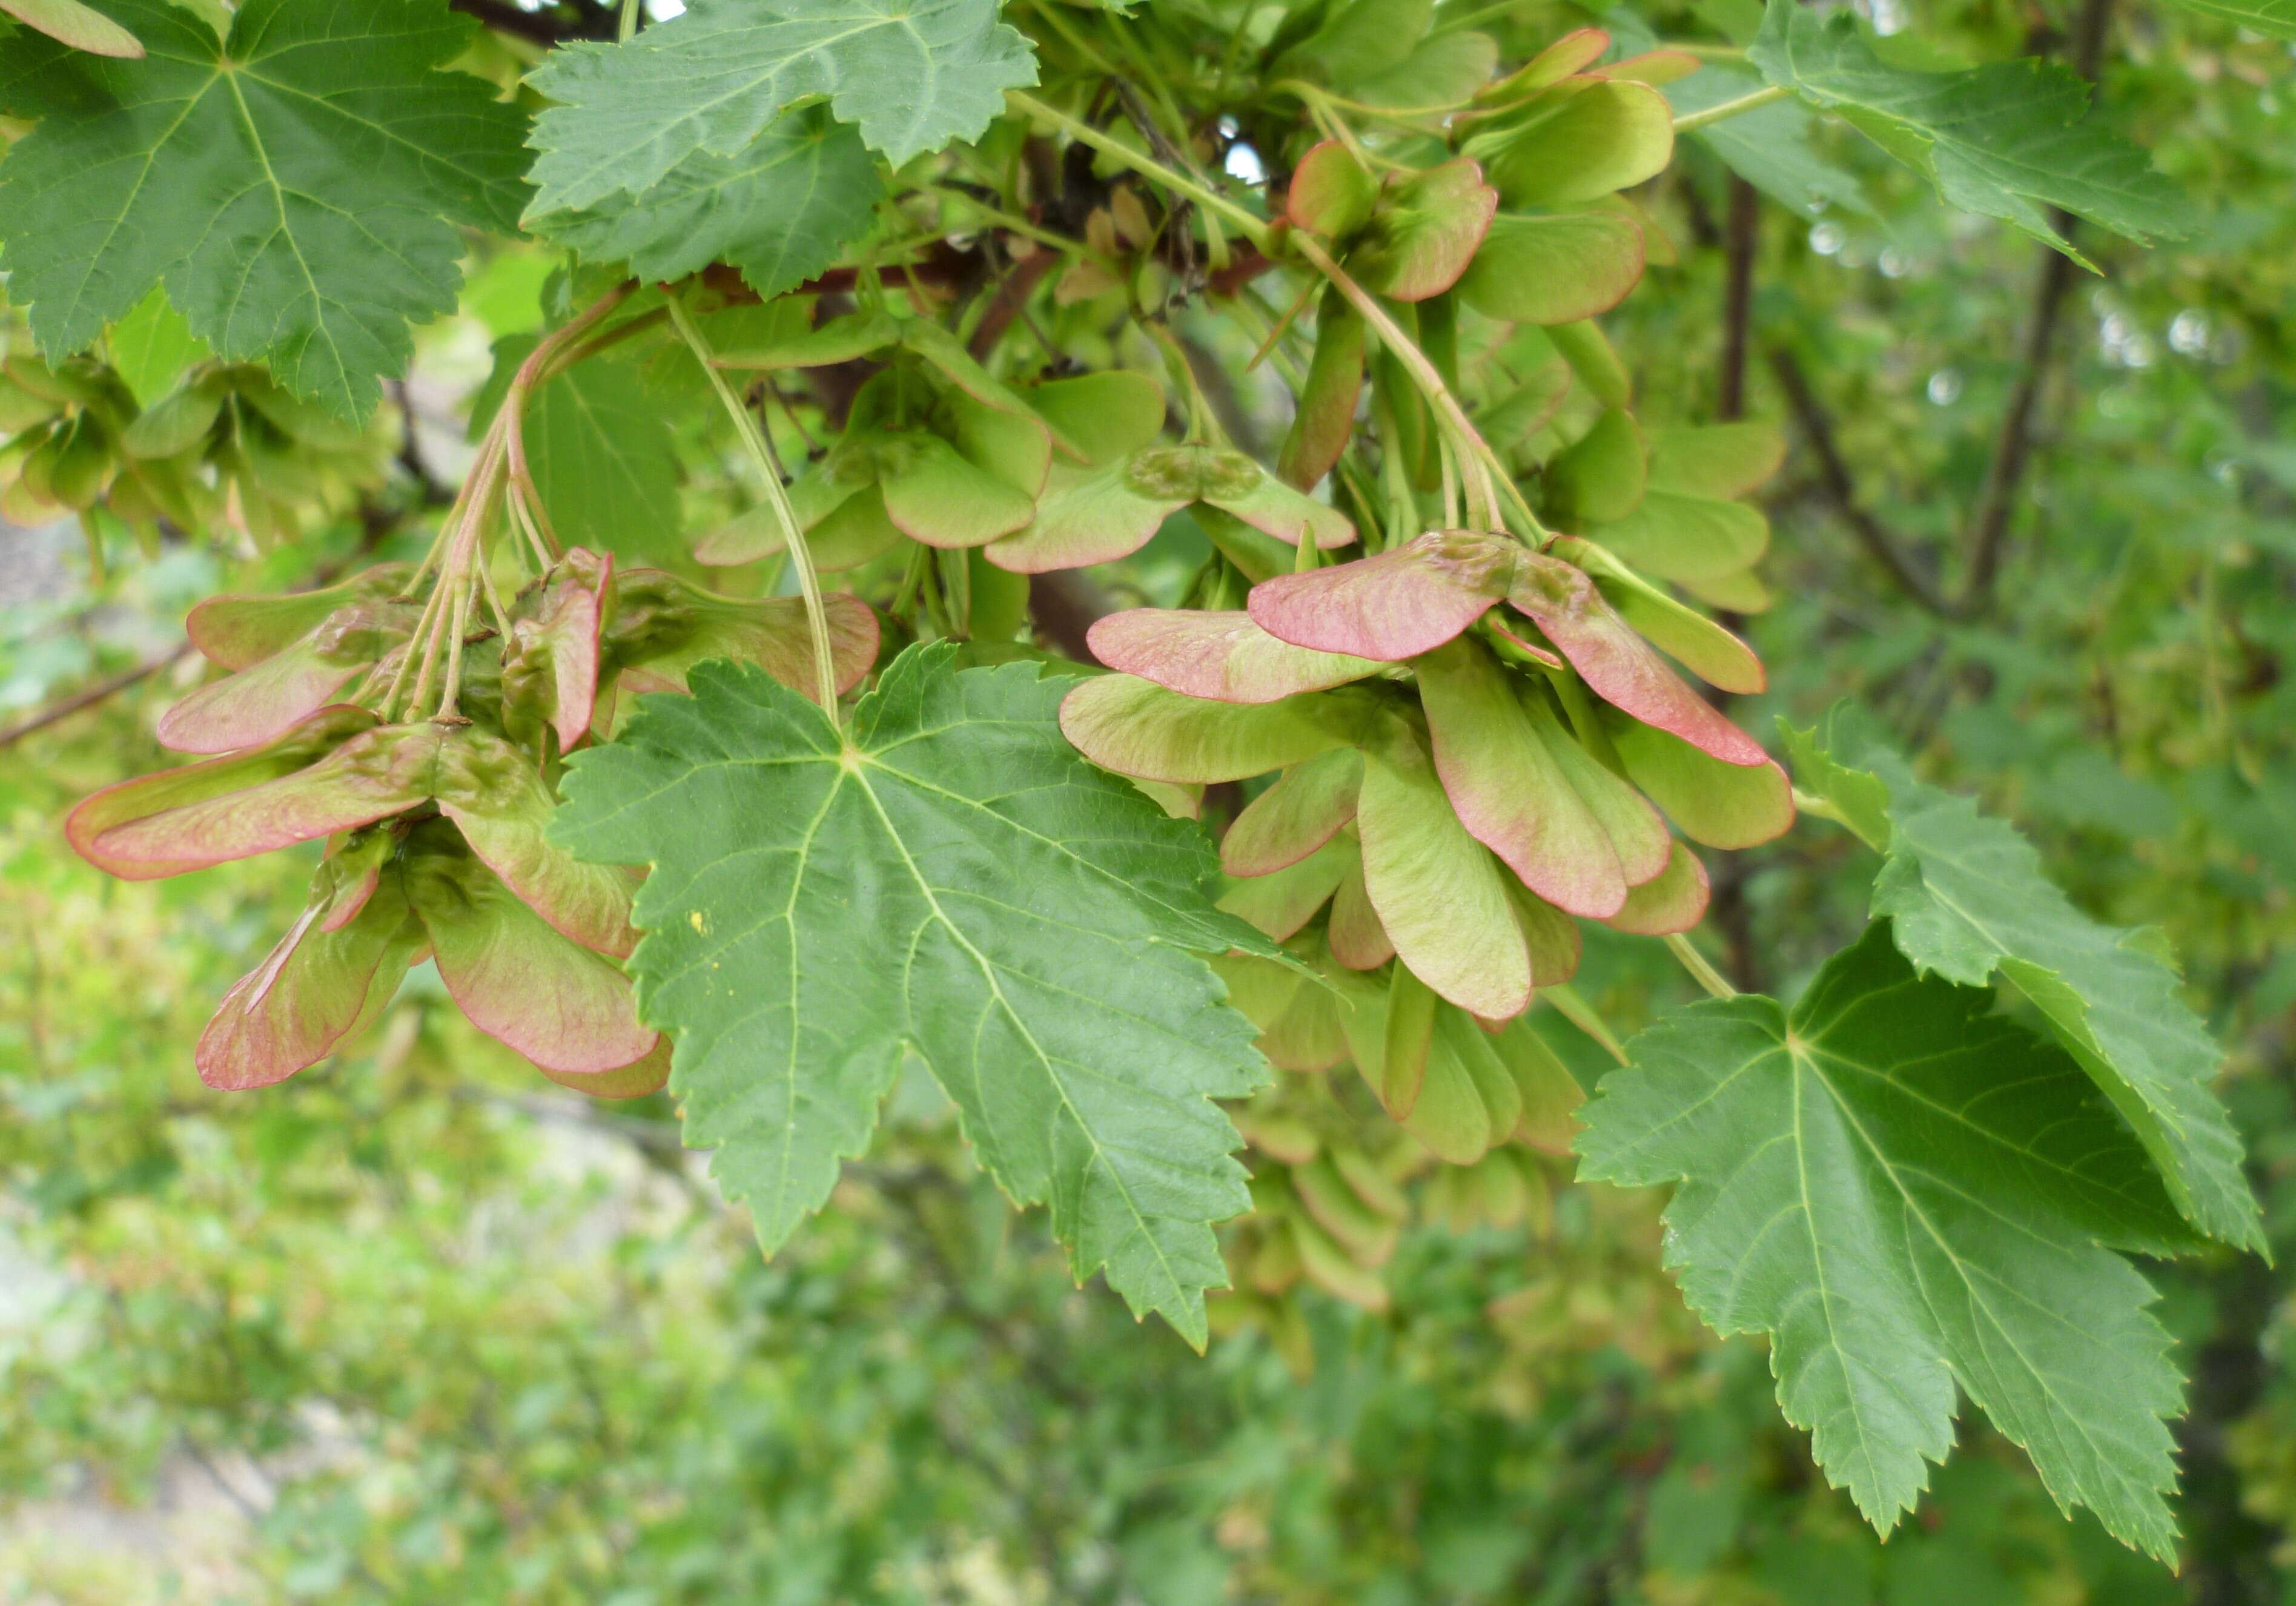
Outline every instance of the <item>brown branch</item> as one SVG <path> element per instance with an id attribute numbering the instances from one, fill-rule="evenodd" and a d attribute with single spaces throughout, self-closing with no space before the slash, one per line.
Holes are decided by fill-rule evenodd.
<path id="1" fill-rule="evenodd" d="M 1967 537 L 1969 561 L 1958 607 L 1964 612 L 1981 611 L 1990 603 L 2005 554 L 2014 503 L 2033 455 L 2033 419 L 2048 377 L 2053 345 L 2074 279 L 2075 263 L 2062 251 L 2045 245 L 2020 356 L 2021 373 L 2004 413 Z M 2112 0 L 2087 0 L 2075 21 L 2070 53 L 2074 70 L 2093 83 L 2098 76 L 2111 18 Z M 2053 209 L 2051 225 L 2069 242 L 2079 225 L 2070 213 Z"/>
<path id="2" fill-rule="evenodd" d="M 1805 435 L 1820 460 L 1821 480 L 1828 498 L 1866 550 L 1913 599 L 1939 618 L 1980 614 L 1989 607 L 1999 578 L 2017 498 L 2035 455 L 2034 421 L 2048 380 L 2056 332 L 2070 299 L 2076 264 L 2064 252 L 2045 245 L 2019 354 L 2020 373 L 2001 416 L 1981 485 L 1965 528 L 1963 545 L 1969 555 L 1961 590 L 1952 600 L 1910 561 L 1897 537 L 1858 502 L 1852 478 L 1834 442 L 1829 419 L 1790 351 L 1772 348 L 1769 359 Z M 2085 0 L 2070 37 L 2070 65 L 2092 83 L 2099 75 L 2113 0 Z M 2069 242 L 2079 225 L 2076 218 L 2061 209 L 2051 210 L 2051 225 Z"/>
<path id="3" fill-rule="evenodd" d="M 449 6 L 501 32 L 547 47 L 570 40 L 612 41 L 616 37 L 618 18 L 613 8 L 578 7 L 570 19 L 563 7 L 530 12 L 504 0 L 448 0 Z"/>
<path id="4" fill-rule="evenodd" d="M 1801 431 L 1818 461 L 1820 484 L 1827 498 L 1864 548 L 1909 597 L 1932 614 L 1945 618 L 1954 611 L 1937 586 L 1900 549 L 1897 537 L 1860 504 L 1850 472 L 1836 441 L 1830 417 L 1816 396 L 1792 352 L 1781 346 L 1768 349 L 1769 363 Z"/>
<path id="5" fill-rule="evenodd" d="M 1984 479 L 1968 529 L 1969 564 L 1958 605 L 1962 611 L 1980 611 L 1989 602 L 1999 574 L 2014 503 L 2034 454 L 2033 420 L 2049 373 L 2051 350 L 2075 272 L 2075 263 L 2061 252 L 2046 248 L 2037 278 L 2034 299 L 2019 357 L 2021 372 L 2003 414 Z M 2076 222 L 2069 214 L 2056 212 L 2055 226 L 2069 238 Z"/>
<path id="6" fill-rule="evenodd" d="M 1171 143 L 1156 123 L 1143 96 L 1132 84 L 1120 78 L 1110 80 L 1128 118 L 1149 146 L 1154 158 L 1177 172 L 1193 175 L 1193 168 Z M 1172 244 L 1180 258 L 1176 265 L 1184 285 L 1193 283 L 1196 269 L 1193 234 L 1191 225 L 1192 201 L 1183 199 L 1168 203 L 1167 224 Z"/>
<path id="7" fill-rule="evenodd" d="M 1722 242 L 1726 261 L 1716 415 L 1725 422 L 1743 418 L 1755 264 L 1759 244 L 1759 200 L 1752 186 L 1734 175 L 1729 181 L 1726 233 Z M 1725 945 L 1725 964 L 1734 984 L 1745 992 L 1766 992 L 1767 985 L 1746 890 L 1750 865 L 1742 854 L 1729 854 L 1721 860 L 1714 873 L 1710 915 Z M 1723 612 L 1719 622 L 1733 632 L 1743 632 L 1744 619 L 1734 612 Z M 1726 710 L 1733 694 L 1716 689 L 1710 696 L 1716 709 Z"/>
<path id="8" fill-rule="evenodd" d="M 1000 281 L 968 344 L 975 359 L 986 358 L 1012 324 L 1020 316 L 1035 288 L 1059 258 L 1051 250 L 1039 249 L 1033 256 L 1017 261 Z"/>
<path id="9" fill-rule="evenodd" d="M 1725 422 L 1742 419 L 1750 333 L 1754 262 L 1758 242 L 1759 196 L 1751 183 L 1734 176 L 1729 182 L 1722 342 L 1716 416 Z"/>
<path id="10" fill-rule="evenodd" d="M 1048 641 L 1072 660 L 1087 664 L 1099 664 L 1086 640 L 1091 625 L 1116 610 L 1116 604 L 1098 586 L 1078 570 L 1062 570 L 1031 575 L 1028 603 L 1036 625 Z"/>
<path id="11" fill-rule="evenodd" d="M 98 682 L 0 732 L 1 750 L 97 704 L 172 666 L 193 650 L 187 641 L 165 652 Z"/>

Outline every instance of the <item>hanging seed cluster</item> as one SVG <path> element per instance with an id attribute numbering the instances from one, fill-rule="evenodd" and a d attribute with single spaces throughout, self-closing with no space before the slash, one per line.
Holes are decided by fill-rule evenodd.
<path id="1" fill-rule="evenodd" d="M 1288 948 L 1292 965 L 1231 955 L 1221 968 L 1275 1064 L 1306 1075 L 1246 1112 L 1253 1134 L 1302 1121 L 1315 1141 L 1259 1139 L 1267 1219 L 1251 1228 L 1255 1287 L 1300 1275 L 1368 1300 L 1417 1156 L 1451 1168 L 1427 1203 L 1438 1217 L 1513 1218 L 1542 1184 L 1520 1143 L 1558 1147 L 1578 1090 L 1525 1014 L 1577 969 L 1580 919 L 1661 936 L 1698 923 L 1709 886 L 1695 852 L 1767 840 L 1792 817 L 1785 775 L 1677 669 L 1732 694 L 1760 691 L 1764 671 L 1746 644 L 1687 602 L 1758 610 L 1765 522 L 1740 500 L 1776 468 L 1780 442 L 1763 427 L 1644 428 L 1623 366 L 1595 324 L 1670 248 L 1622 191 L 1657 174 L 1672 154 L 1671 111 L 1654 86 L 1693 64 L 1665 51 L 1596 68 L 1609 40 L 1589 29 L 1472 94 L 1438 159 L 1406 168 L 1332 137 L 1298 152 L 1268 248 L 1317 272 L 1262 342 L 1263 356 L 1313 307 L 1313 344 L 1274 470 L 1234 447 L 1165 321 L 1129 305 L 1125 321 L 1160 352 L 1168 387 L 1134 367 L 1008 382 L 947 328 L 865 275 L 847 301 L 799 297 L 718 325 L 736 334 L 715 350 L 677 297 L 645 311 L 628 283 L 553 332 L 523 363 L 430 557 L 295 598 L 217 598 L 193 616 L 193 642 L 228 674 L 168 711 L 161 740 L 206 761 L 98 793 L 73 818 L 81 851 L 125 876 L 163 875 L 316 836 L 330 844 L 304 918 L 224 1005 L 199 1054 L 217 1086 L 255 1086 L 292 1073 L 355 1032 L 408 962 L 430 953 L 470 1017 L 552 1074 L 616 1092 L 659 1085 L 664 1058 L 630 1009 L 628 878 L 570 861 L 543 833 L 564 755 L 613 733 L 629 692 L 676 689 L 705 656 L 747 658 L 811 696 L 822 686 L 800 600 L 740 601 L 556 545 L 521 445 L 521 411 L 550 377 L 669 316 L 766 467 L 773 454 L 727 376 L 767 397 L 829 370 L 865 374 L 802 473 L 696 545 L 703 564 L 832 573 L 882 604 L 899 634 L 969 635 L 982 658 L 1022 651 L 1030 576 L 1127 559 L 1181 513 L 1212 547 L 1178 609 L 1136 609 L 1099 620 L 1088 641 L 1109 674 L 1082 681 L 1063 703 L 1062 727 L 1081 753 L 1183 808 L 1217 783 L 1253 789 L 1221 840 L 1228 908 Z M 250 369 L 204 365 L 141 416 L 101 370 L 49 382 L 20 484 L 54 488 L 67 438 L 103 442 L 105 474 L 62 476 L 70 492 L 194 479 L 243 504 L 281 455 L 343 451 Z M 1090 215 L 1084 258 L 1053 284 L 1068 316 L 1174 279 L 1160 242 L 1175 222 L 1122 184 Z M 851 594 L 823 599 L 835 691 L 855 686 L 877 659 L 879 616 Z M 1411 1145 L 1359 1151 L 1321 1074 L 1350 1061 Z M 537 577 L 505 605 L 493 596 L 488 545 L 494 510 Z"/>
<path id="2" fill-rule="evenodd" d="M 390 448 L 377 434 L 350 426 L 281 387 L 258 365 L 201 363 L 188 370 L 173 390 L 144 409 L 116 371 L 93 357 L 73 358 L 51 368 L 20 355 L 0 365 L 0 430 L 11 432 L 0 453 L 0 516 L 22 526 L 100 509 L 131 529 L 147 551 L 156 551 L 163 521 L 179 529 L 231 529 L 267 551 L 350 509 L 360 489 L 380 481 Z"/>
<path id="3" fill-rule="evenodd" d="M 315 839 L 327 844 L 303 914 L 266 958 L 229 992 L 197 1045 L 196 1064 L 209 1086 L 236 1089 L 271 1085 L 322 1059 L 387 1005 L 407 966 L 430 956 L 449 994 L 475 1026 L 516 1050 L 553 1079 L 603 1097 L 630 1097 L 660 1087 L 669 1069 L 668 1045 L 639 1022 L 619 961 L 634 948 L 631 872 L 578 863 L 545 837 L 563 755 L 612 732 L 636 692 L 684 690 L 686 670 L 705 658 L 742 657 L 802 692 L 816 684 L 808 633 L 799 600 L 731 601 L 656 569 L 616 570 L 611 560 L 574 548 L 511 602 L 503 628 L 482 625 L 460 637 L 438 716 L 390 719 L 397 688 L 428 643 L 419 628 L 436 598 L 408 564 L 381 565 L 329 589 L 280 596 L 220 596 L 196 607 L 187 623 L 193 644 L 226 674 L 171 708 L 159 726 L 162 742 L 201 761 L 110 787 L 80 803 L 66 823 L 70 841 L 92 864 L 130 881 L 170 876 Z M 840 691 L 856 684 L 876 657 L 877 621 L 864 603 L 831 598 L 834 671 Z"/>

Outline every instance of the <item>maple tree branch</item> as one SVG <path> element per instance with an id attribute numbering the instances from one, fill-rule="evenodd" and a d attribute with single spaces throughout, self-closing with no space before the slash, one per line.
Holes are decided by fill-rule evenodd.
<path id="1" fill-rule="evenodd" d="M 1078 570 L 1055 570 L 1029 576 L 1029 602 L 1030 616 L 1045 637 L 1070 659 L 1092 666 L 1100 662 L 1088 643 L 1087 633 L 1094 623 L 1117 610 L 1118 605 L 1101 587 Z"/>
<path id="2" fill-rule="evenodd" d="M 2071 258 L 2044 246 L 2045 258 L 2037 278 L 2034 299 L 2020 354 L 2021 374 L 2004 411 L 1980 491 L 1968 527 L 1969 565 L 1958 606 L 1964 612 L 1980 610 L 1989 602 L 1999 573 L 2016 496 L 2033 457 L 2033 419 L 2049 375 L 2051 350 L 2076 269 Z M 2075 222 L 2068 214 L 2055 214 L 2056 226 L 2069 236 Z"/>
<path id="3" fill-rule="evenodd" d="M 1930 612 L 1943 619 L 1954 610 L 1935 585 L 1901 549 L 1898 537 L 1862 505 L 1848 465 L 1837 443 L 1830 418 L 1792 352 L 1780 345 L 1768 349 L 1769 363 L 1801 432 L 1817 460 L 1820 484 L 1837 513 L 1866 550 L 1910 598 Z"/>
<path id="4" fill-rule="evenodd" d="M 618 22 L 615 9 L 562 5 L 545 10 L 529 11 L 506 0 L 447 0 L 451 9 L 472 17 L 497 31 L 547 47 L 570 40 L 613 41 L 618 34 Z"/>
<path id="5" fill-rule="evenodd" d="M 1716 415 L 1728 422 L 1743 418 L 1756 258 L 1759 240 L 1759 198 L 1751 184 L 1734 175 L 1728 182 L 1726 232 L 1719 242 L 1726 257 Z M 1709 917 L 1725 946 L 1725 971 L 1740 990 L 1762 993 L 1767 985 L 1762 952 L 1755 938 L 1751 909 L 1747 896 L 1749 862 L 1743 854 L 1725 855 L 1713 870 Z M 1736 612 L 1724 611 L 1718 620 L 1726 629 L 1742 634 L 1745 621 Z M 1717 689 L 1708 694 L 1712 705 L 1725 711 L 1734 700 L 1731 692 Z"/>
<path id="6" fill-rule="evenodd" d="M 1759 194 L 1745 179 L 1733 176 L 1729 181 L 1722 340 L 1716 416 L 1726 422 L 1744 417 L 1744 394 L 1750 337 L 1754 263 L 1758 242 Z"/>
<path id="7" fill-rule="evenodd" d="M 1051 250 L 1038 250 L 1035 255 L 1015 261 L 998 283 L 967 346 L 975 359 L 985 357 L 995 347 L 1011 324 L 1021 315 L 1029 299 L 1044 275 L 1061 259 Z"/>
<path id="8" fill-rule="evenodd" d="M 1970 557 L 1958 606 L 1964 612 L 1980 611 L 1990 604 L 2005 554 L 2013 506 L 2033 455 L 2033 420 L 2049 375 L 2053 346 L 2074 280 L 2076 264 L 2064 252 L 2041 244 L 2042 258 L 2020 354 L 2021 374 L 2004 412 L 1965 540 Z M 2073 69 L 2093 83 L 2099 74 L 2113 0 L 2087 0 L 2074 23 L 2070 53 Z M 2061 209 L 2052 209 L 2051 225 L 2068 241 L 2073 239 L 2079 220 Z"/>
<path id="9" fill-rule="evenodd" d="M 191 651 L 191 644 L 187 642 L 98 682 L 4 729 L 0 729 L 0 749 L 5 748 L 136 684 L 177 662 Z"/>

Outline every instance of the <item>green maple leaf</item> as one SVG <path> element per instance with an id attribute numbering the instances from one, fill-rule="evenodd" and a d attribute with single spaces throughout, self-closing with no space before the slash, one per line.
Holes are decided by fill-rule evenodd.
<path id="1" fill-rule="evenodd" d="M 2154 1250 L 2177 1244 L 2183 1231 L 2143 1151 L 2079 1067 L 2052 1043 L 1988 1012 L 1990 994 L 1915 975 L 1881 922 L 1824 968 L 1792 1011 L 1753 995 L 1699 1004 L 1663 1020 L 1628 1045 L 1630 1065 L 1603 1080 L 1578 1143 L 1585 1176 L 1636 1186 L 1680 1181 L 1666 1215 L 1668 1255 L 1688 1301 L 1718 1332 L 1767 1332 L 1784 1414 L 1811 1433 L 1817 1462 L 1884 1534 L 1913 1504 L 1952 1446 L 1957 1385 L 2030 1457 L 2061 1508 L 2087 1504 L 2122 1539 L 2172 1561 L 2173 1443 L 2163 1419 L 2181 1410 L 2181 1385 L 2146 1282 L 2111 1246 Z"/>
<path id="2" fill-rule="evenodd" d="M 1792 0 L 1772 0 L 1748 57 L 1771 83 L 1840 116 L 1930 179 L 1948 204 L 2002 219 L 2092 267 L 2052 224 L 2046 209 L 2055 207 L 2142 242 L 2188 234 L 2194 225 L 2190 206 L 2138 148 L 2102 126 L 2086 121 L 2089 86 L 2063 65 L 2028 61 L 1945 73 L 1910 70 L 1888 64 L 1874 53 L 1847 12 L 1823 17 Z"/>
<path id="3" fill-rule="evenodd" d="M 1807 108 L 1789 101 L 1760 107 L 1698 130 L 1692 135 L 1707 145 L 1731 170 L 1762 192 L 1804 216 L 1817 217 L 1832 207 L 1873 218 L 1875 215 L 1857 178 L 1820 154 L 1813 143 L 1816 120 Z M 1685 79 L 1662 89 L 1677 115 L 1697 112 L 1760 90 L 1761 76 L 1737 63 L 1709 63 Z"/>
<path id="4" fill-rule="evenodd" d="M 1856 832 L 1888 859 L 1874 888 L 1872 914 L 1890 918 L 1898 945 L 1919 971 L 1972 987 L 2002 977 L 2033 1001 L 2059 1038 L 2118 1108 L 2152 1157 L 2177 1207 L 2202 1231 L 2246 1249 L 2267 1250 L 2258 1207 L 2243 1174 L 2241 1141 L 2210 1086 L 2224 1054 L 2185 1001 L 2157 932 L 2114 929 L 2086 916 L 2042 873 L 2038 855 L 2007 823 L 1981 816 L 1972 802 L 1921 783 L 1866 715 L 1841 703 L 1814 733 L 1783 727 L 1799 784 L 1833 801 Z"/>
<path id="5" fill-rule="evenodd" d="M 1137 1312 L 1158 1311 L 1200 1348 L 1206 1335 L 1202 1291 L 1226 1282 L 1210 1224 L 1248 1208 L 1236 1134 L 1213 1099 L 1242 1096 L 1266 1080 L 1250 1025 L 1198 953 L 1268 945 L 1210 903 L 1217 861 L 1201 833 L 1077 756 L 1055 723 L 1066 679 L 1040 679 L 1031 664 L 955 672 L 945 644 L 910 649 L 857 705 L 842 735 L 814 705 L 754 668 L 712 663 L 693 672 L 691 697 L 649 697 L 618 742 L 573 759 L 554 836 L 586 859 L 652 865 L 636 909 L 646 935 L 631 962 L 643 1019 L 676 1035 L 672 1081 L 690 1145 L 717 1150 L 712 1170 L 729 1197 L 746 1200 L 768 1250 L 827 1197 L 841 1159 L 861 1153 L 905 1054 L 922 1059 L 950 1097 L 980 1160 L 1016 1201 L 1046 1203 L 1079 1280 L 1099 1267 Z"/>
<path id="6" fill-rule="evenodd" d="M 679 279 L 717 260 L 734 265 L 760 297 L 771 298 L 806 282 L 831 266 L 841 248 L 866 229 L 885 188 L 875 165 L 852 127 L 834 122 L 819 108 L 783 117 L 734 158 L 697 151 L 639 197 L 609 196 L 587 208 L 533 217 L 530 225 L 596 262 L 627 262 L 636 275 L 659 282 Z"/>
<path id="7" fill-rule="evenodd" d="M 738 159 L 786 108 L 823 96 L 838 120 L 856 125 L 863 141 L 898 167 L 917 154 L 978 135 L 1004 108 L 1004 90 L 1037 82 L 1033 53 L 1023 35 L 999 21 L 996 0 L 701 0 L 683 15 L 619 45 L 580 44 L 555 50 L 529 80 L 538 91 L 563 103 L 541 113 L 534 126 L 536 217 L 591 206 L 619 192 L 643 196 L 698 152 Z"/>
<path id="8" fill-rule="evenodd" d="M 193 12 L 163 0 L 100 0 L 100 8 L 144 42 L 143 60 L 108 61 L 21 32 L 0 40 L 0 109 L 39 122 L 0 162 L 0 264 L 43 351 L 53 358 L 85 348 L 160 282 L 193 331 L 228 360 L 266 360 L 284 386 L 354 420 L 373 408 L 381 375 L 402 372 L 413 352 L 408 324 L 453 310 L 464 246 L 455 225 L 513 232 L 522 200 L 520 112 L 496 102 L 482 79 L 438 70 L 468 45 L 476 26 L 433 0 L 247 0 L 221 42 Z"/>

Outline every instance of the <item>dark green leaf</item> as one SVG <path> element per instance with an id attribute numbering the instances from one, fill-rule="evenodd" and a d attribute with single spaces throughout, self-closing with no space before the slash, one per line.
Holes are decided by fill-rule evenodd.
<path id="1" fill-rule="evenodd" d="M 590 206 L 619 192 L 644 196 L 698 152 L 739 159 L 788 107 L 825 96 L 832 114 L 896 166 L 955 139 L 975 138 L 1004 108 L 1003 90 L 1037 82 L 1032 50 L 1021 34 L 999 21 L 996 0 L 791 0 L 768 10 L 731 0 L 701 0 L 681 16 L 619 45 L 578 44 L 555 50 L 532 79 L 535 88 L 562 103 L 542 113 L 534 125 L 536 217 Z"/>
<path id="2" fill-rule="evenodd" d="M 1786 1417 L 1811 1432 L 1817 1462 L 1884 1533 L 1915 1501 L 1951 1447 L 1957 1386 L 2029 1454 L 2061 1506 L 2089 1505 L 2115 1534 L 2167 1561 L 2176 1553 L 2165 1494 L 2175 1483 L 2172 1440 L 2162 1419 L 2181 1409 L 2181 1387 L 2145 1282 L 2110 1247 L 2173 1247 L 2182 1230 L 2142 1151 L 2074 1061 L 2048 1042 L 1989 1013 L 1988 994 L 1915 976 L 1878 922 L 1857 945 L 1830 961 L 1793 1010 L 1753 995 L 1700 1004 L 1661 1020 L 1629 1045 L 1630 1065 L 1602 1082 L 1578 1143 L 1586 1176 L 1636 1186 L 1681 1180 L 1667 1215 L 1669 1254 L 1689 1302 L 1718 1332 L 1767 1332 Z"/>
<path id="3" fill-rule="evenodd" d="M 0 163 L 0 227 L 12 302 L 26 306 L 41 349 L 53 356 L 84 348 L 161 281 L 192 330 L 229 360 L 265 359 L 283 385 L 347 418 L 363 418 L 377 399 L 379 376 L 404 373 L 413 351 L 408 327 L 454 308 L 464 244 L 454 225 L 511 231 L 524 197 L 520 115 L 476 77 L 436 70 L 467 47 L 475 26 L 433 0 L 253 0 L 235 12 L 226 46 L 190 11 L 160 0 L 102 0 L 99 9 L 129 28 L 148 48 L 144 60 L 120 62 L 79 54 L 49 39 L 20 34 L 0 40 L 0 108 L 39 123 Z"/>
<path id="4" fill-rule="evenodd" d="M 2178 192 L 2152 168 L 2144 152 L 2099 123 L 2086 121 L 2089 86 L 2062 65 L 2031 60 L 1945 73 L 1913 71 L 1890 65 L 1874 53 L 1847 12 L 1824 17 L 1790 0 L 1773 0 L 1749 58 L 1770 82 L 1841 117 L 1931 180 L 1947 203 L 2006 221 L 2089 266 L 2048 218 L 2054 206 L 2142 242 L 2184 236 L 2194 227 L 2193 210 Z"/>
<path id="5" fill-rule="evenodd" d="M 2158 948 L 2158 933 L 2115 929 L 2083 914 L 2042 873 L 2038 854 L 2010 824 L 1981 815 L 1972 802 L 1921 783 L 1870 719 L 1843 703 L 1814 732 L 1784 731 L 1800 784 L 1831 799 L 1857 832 L 1888 858 L 1874 890 L 1873 914 L 1891 918 L 1898 944 L 1920 971 L 1979 986 L 1998 974 L 2026 995 L 2133 1127 L 2185 1216 L 2204 1232 L 2246 1248 L 2265 1248 L 2257 1205 L 2243 1176 L 2241 1142 L 2210 1086 L 2223 1053 L 2180 995 L 2180 979 Z"/>
<path id="6" fill-rule="evenodd" d="M 619 743 L 575 757 L 556 834 L 585 857 L 653 865 L 636 909 L 646 935 L 631 963 L 646 1021 L 677 1035 L 673 1078 L 691 1144 L 719 1149 L 713 1168 L 730 1197 L 747 1200 L 769 1250 L 828 1195 L 840 1158 L 860 1153 L 904 1055 L 922 1058 L 958 1106 L 966 1133 L 988 1168 L 1016 1200 L 1047 1203 L 1079 1278 L 1100 1267 L 1138 1312 L 1157 1311 L 1199 1345 L 1206 1333 L 1202 1291 L 1226 1281 L 1210 1225 L 1247 1207 L 1233 1128 L 1211 1099 L 1242 1096 L 1264 1079 L 1250 1023 L 1233 1012 L 1200 952 L 1275 949 L 1208 901 L 1216 861 L 1201 835 L 1075 755 L 1054 721 L 1068 680 L 1041 679 L 1029 664 L 955 672 L 944 644 L 905 652 L 840 733 L 806 700 L 751 668 L 705 664 L 692 674 L 693 697 L 648 699 Z"/>

